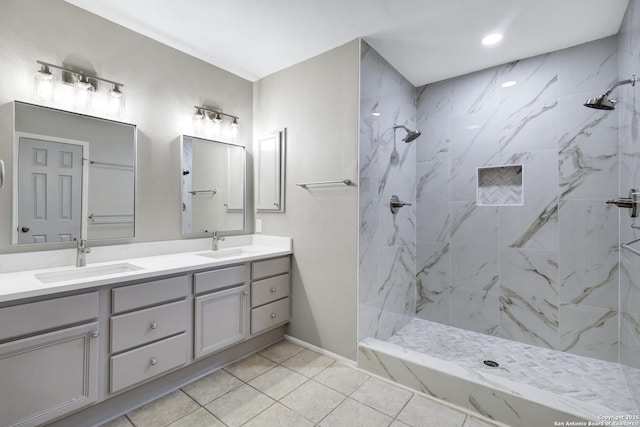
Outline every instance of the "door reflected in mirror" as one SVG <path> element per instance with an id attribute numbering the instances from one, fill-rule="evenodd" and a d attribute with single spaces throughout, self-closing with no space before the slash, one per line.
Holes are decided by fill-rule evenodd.
<path id="1" fill-rule="evenodd" d="M 79 240 L 116 239 L 133 238 L 135 234 L 135 188 L 136 126 L 16 101 L 14 105 L 14 154 L 12 244 L 58 243 Z"/>
<path id="2" fill-rule="evenodd" d="M 183 135 L 181 139 L 181 192 L 182 196 L 181 219 L 181 230 L 183 235 L 191 235 L 209 233 L 216 231 L 244 231 L 245 226 L 246 172 L 245 147 L 237 145 Z"/>

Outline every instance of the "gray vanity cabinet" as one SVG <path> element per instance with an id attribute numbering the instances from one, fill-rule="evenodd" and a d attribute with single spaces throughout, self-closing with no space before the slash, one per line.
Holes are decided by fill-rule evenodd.
<path id="1" fill-rule="evenodd" d="M 290 315 L 290 256 L 254 262 L 252 265 L 251 300 L 251 335 L 255 335 L 288 322 Z"/>
<path id="2" fill-rule="evenodd" d="M 111 292 L 112 312 L 110 319 L 110 391 L 114 393 L 187 364 L 189 360 L 188 349 L 188 334 L 190 323 L 190 314 L 187 301 L 189 294 L 190 276 L 185 275 L 114 288 Z"/>
<path id="3" fill-rule="evenodd" d="M 98 297 L 97 292 L 2 308 L 0 314 L 0 341 L 5 341 L 0 346 L 0 423 L 4 426 L 30 426 L 41 425 L 64 414 L 84 407 L 97 401 L 98 380 Z"/>
<path id="4" fill-rule="evenodd" d="M 246 339 L 248 335 L 248 313 L 249 305 L 248 300 L 249 290 L 245 265 L 241 265 L 194 274 L 195 302 L 194 343 L 194 358 L 199 358 L 235 344 Z"/>

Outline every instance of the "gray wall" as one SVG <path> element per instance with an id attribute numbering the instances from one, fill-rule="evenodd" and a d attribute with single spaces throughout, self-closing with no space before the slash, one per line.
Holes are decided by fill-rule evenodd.
<path id="1" fill-rule="evenodd" d="M 620 282 L 621 319 L 620 324 L 620 358 L 630 391 L 635 400 L 636 405 L 640 407 L 640 332 L 640 257 L 623 250 L 620 254 L 621 267 Z M 624 194 L 631 188 L 640 188 L 640 136 L 638 132 L 638 122 L 640 118 L 640 99 L 637 86 L 622 86 L 617 91 L 619 102 L 618 107 L 620 118 L 620 194 Z M 619 78 L 622 80 L 630 78 L 632 74 L 640 75 L 640 1 L 631 0 L 622 25 L 619 37 Z M 620 225 L 620 240 L 624 243 L 640 238 L 640 231 L 629 227 L 634 222 L 622 211 Z M 640 248 L 637 242 L 634 247 Z M 636 223 L 640 223 L 636 218 Z"/>
<path id="2" fill-rule="evenodd" d="M 457 327 L 609 361 L 618 361 L 618 209 L 604 202 L 618 195 L 618 111 L 605 112 L 582 107 L 583 102 L 609 88 L 618 79 L 618 37 L 611 37 L 572 48 L 530 58 L 422 87 L 418 102 L 418 126 L 426 137 L 418 140 L 417 241 L 417 316 Z M 477 167 L 523 164 L 524 206 L 476 206 L 476 172 Z M 516 80 L 518 85 L 503 89 L 502 82 Z"/>
<path id="3" fill-rule="evenodd" d="M 302 188 L 294 183 L 343 179 L 347 178 L 357 181 L 358 137 L 358 63 L 359 41 L 354 41 L 262 79 L 254 84 L 254 134 L 258 136 L 264 133 L 286 127 L 288 134 L 286 164 L 286 213 L 259 213 L 256 217 L 262 220 L 262 233 L 293 237 L 294 249 L 292 284 L 292 318 L 288 333 L 292 336 L 354 360 L 356 356 L 356 312 L 357 238 L 358 216 L 356 186 L 336 185 Z"/>
<path id="4" fill-rule="evenodd" d="M 126 100 L 126 116 L 123 121 L 138 124 L 138 160 L 136 204 L 136 242 L 155 241 L 180 238 L 180 192 L 179 135 L 184 133 L 199 136 L 192 126 L 193 105 L 207 104 L 240 117 L 238 143 L 250 147 L 252 139 L 252 83 L 96 16 L 60 0 L 3 0 L 0 18 L 0 50 L 3 54 L 0 69 L 0 158 L 8 165 L 7 174 L 11 177 L 12 139 L 12 121 L 11 102 L 15 99 L 33 103 L 33 77 L 38 68 L 35 60 L 41 60 L 59 65 L 63 63 L 95 71 L 99 76 L 123 83 Z M 34 248 L 9 248 L 11 208 L 11 178 L 0 192 L 0 253 Z"/>
<path id="5" fill-rule="evenodd" d="M 416 179 L 416 147 L 430 143 L 429 135 L 425 135 L 406 145 L 401 139 L 407 134 L 401 129 L 394 134 L 393 125 L 398 123 L 414 130 L 416 111 L 416 89 L 370 46 L 363 40 L 361 54 L 360 119 L 359 258 L 359 326 L 358 341 L 370 337 L 386 340 L 415 316 L 416 213 L 415 209 Z M 389 209 L 390 197 L 395 194 L 403 201 L 414 203 L 411 207 L 404 207 L 394 216 Z"/>

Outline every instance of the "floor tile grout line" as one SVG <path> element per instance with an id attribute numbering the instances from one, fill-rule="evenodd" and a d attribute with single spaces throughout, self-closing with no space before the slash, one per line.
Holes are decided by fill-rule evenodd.
<path id="1" fill-rule="evenodd" d="M 252 421 L 277 403 L 288 410 L 317 426 L 333 413 L 349 399 L 381 414 L 391 418 L 391 424 L 395 421 L 402 422 L 398 417 L 415 396 L 422 396 L 440 404 L 441 400 L 399 384 L 382 377 L 375 375 L 356 367 L 345 365 L 346 368 L 351 369 L 366 376 L 364 381 L 349 393 L 345 393 L 317 380 L 318 375 L 341 363 L 337 360 L 309 349 L 308 350 L 330 360 L 330 363 L 311 376 L 305 375 L 283 364 L 306 350 L 304 348 L 281 362 L 277 362 L 263 355 L 258 355 L 275 364 L 263 372 L 246 381 L 226 370 L 229 365 L 220 368 L 231 377 L 241 383 L 207 403 L 201 404 L 192 396 L 183 389 L 187 384 L 177 389 L 187 395 L 190 400 L 195 402 L 198 407 L 192 411 L 172 421 L 168 425 L 176 422 L 192 414 L 202 408 L 215 419 L 227 426 L 229 426 L 211 412 L 205 406 L 245 385 L 262 395 L 270 399 L 271 403 L 261 411 L 242 424 L 243 425 Z M 283 403 L 282 400 L 309 382 L 313 381 L 319 385 L 335 392 L 341 396 L 340 402 L 332 409 L 317 423 Z M 353 395 L 372 379 L 376 379 L 391 387 L 397 387 L 407 391 L 411 394 L 394 417 L 376 408 L 353 397 Z M 277 367 L 278 365 L 304 378 L 303 382 L 279 398 L 275 399 L 248 383 Z M 468 412 L 456 407 L 449 407 L 455 411 L 465 415 L 460 427 L 463 427 L 468 420 L 476 417 Z M 139 427 L 130 419 L 129 414 L 124 414 L 125 419 L 135 427 Z M 309 365 L 299 365 L 304 368 Z M 209 374 L 209 375 L 219 371 L 219 369 Z"/>
<path id="2" fill-rule="evenodd" d="M 399 420 L 397 421 L 403 422 L 403 421 L 398 419 L 398 418 L 411 401 L 416 395 L 415 393 L 412 393 L 411 397 L 409 398 L 398 412 L 394 418 L 394 420 Z"/>
<path id="3" fill-rule="evenodd" d="M 203 407 L 210 404 L 216 400 L 234 391 L 246 383 L 240 379 L 234 376 L 234 378 L 235 378 L 242 382 L 243 383 L 227 391 L 208 402 L 203 404 L 200 403 L 187 392 L 181 388 L 179 389 L 182 391 L 186 394 L 191 398 L 196 401 L 199 405 Z M 210 375 L 220 371 L 218 369 L 210 374 L 208 375 Z M 197 380 L 182 387 L 185 387 L 190 384 L 197 382 L 199 380 Z"/>
<path id="4" fill-rule="evenodd" d="M 223 421 L 209 410 L 204 406 L 202 406 L 203 409 L 217 420 L 224 425 L 224 426 L 229 427 L 229 425 Z"/>
<path id="5" fill-rule="evenodd" d="M 299 415 L 308 420 L 318 426 L 320 422 L 316 423 L 305 416 L 305 415 L 298 412 L 295 409 L 288 406 L 280 400 L 278 400 L 278 404 L 279 403 Z M 339 406 L 349 397 L 343 393 L 336 391 L 344 398 L 326 415 L 319 421 L 321 422 L 325 418 Z M 310 381 L 314 381 L 320 385 L 324 385 L 311 378 L 309 379 L 286 395 L 280 399 L 284 399 L 284 398 Z"/>

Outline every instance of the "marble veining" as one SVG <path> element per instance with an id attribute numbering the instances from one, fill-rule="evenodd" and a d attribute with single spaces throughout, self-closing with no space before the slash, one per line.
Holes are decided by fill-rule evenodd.
<path id="1" fill-rule="evenodd" d="M 417 297 L 416 286 L 416 187 L 430 186 L 428 177 L 418 183 L 416 176 L 416 143 L 424 138 L 408 144 L 401 140 L 404 131 L 394 131 L 393 126 L 398 123 L 414 129 L 415 123 L 417 90 L 363 40 L 361 54 L 360 182 L 365 182 L 366 186 L 360 186 L 359 265 L 359 339 L 369 336 L 385 339 L 408 323 L 415 314 Z M 393 194 L 413 205 L 404 207 L 395 215 L 390 212 L 389 201 Z"/>
<path id="2" fill-rule="evenodd" d="M 597 95 L 618 79 L 618 40 L 615 36 L 420 87 L 417 99 L 417 123 L 434 134 L 433 146 L 417 148 L 416 202 L 416 317 L 542 347 L 617 362 L 615 322 L 627 322 L 618 311 L 620 266 L 618 262 L 618 209 L 603 203 L 618 194 L 618 175 L 632 182 L 640 177 L 632 126 L 624 125 L 623 117 L 633 120 L 629 105 L 611 112 L 595 111 L 581 106 L 586 98 Z M 477 206 L 477 168 L 522 164 L 523 206 Z M 634 95 L 627 87 L 620 87 L 621 103 Z M 637 286 L 625 286 L 622 280 L 620 290 L 635 296 Z M 500 87 L 504 81 L 517 81 L 513 87 Z M 624 129 L 620 152 L 615 142 Z M 624 49 L 640 51 L 628 44 Z"/>

